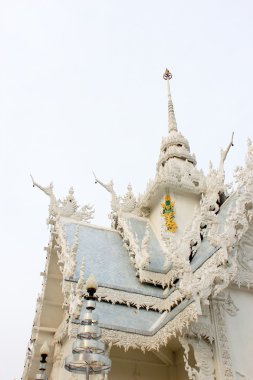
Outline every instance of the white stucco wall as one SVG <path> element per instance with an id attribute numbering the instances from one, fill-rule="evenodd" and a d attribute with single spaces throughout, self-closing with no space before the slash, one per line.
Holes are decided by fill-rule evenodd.
<path id="1" fill-rule="evenodd" d="M 252 321 L 253 317 L 253 291 L 245 288 L 230 288 L 230 294 L 235 304 L 239 310 L 236 316 L 231 316 L 226 313 L 226 318 L 228 335 L 229 343 L 230 341 L 231 357 L 236 379 L 241 379 L 242 377 L 236 372 L 238 371 L 245 376 L 245 379 L 253 379 L 253 325 Z"/>

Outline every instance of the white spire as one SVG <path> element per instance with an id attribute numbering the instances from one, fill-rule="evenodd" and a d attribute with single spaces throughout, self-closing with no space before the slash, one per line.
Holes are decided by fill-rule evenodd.
<path id="1" fill-rule="evenodd" d="M 169 81 L 172 77 L 172 75 L 170 71 L 166 68 L 163 78 L 167 81 L 168 99 L 168 124 L 169 132 L 176 131 L 177 131 L 177 125 L 174 110 L 171 94 Z"/>

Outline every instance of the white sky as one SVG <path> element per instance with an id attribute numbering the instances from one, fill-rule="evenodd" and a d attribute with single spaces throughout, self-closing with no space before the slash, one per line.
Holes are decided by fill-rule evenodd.
<path id="1" fill-rule="evenodd" d="M 9 380 L 21 378 L 27 344 L 30 336 L 37 295 L 42 284 L 39 274 L 43 270 L 45 255 L 43 248 L 48 243 L 48 230 L 46 225 L 48 198 L 31 186 L 30 173 L 44 186 L 54 181 L 56 197 L 64 197 L 70 186 L 74 186 L 79 204 L 92 203 L 96 209 L 95 224 L 108 224 L 109 196 L 100 186 L 94 184 L 92 169 L 105 182 L 113 178 L 116 190 L 122 194 L 130 181 L 136 193 L 143 192 L 149 177 L 153 177 L 162 137 L 167 134 L 167 110 L 166 87 L 162 75 L 166 65 L 173 72 L 171 86 L 178 127 L 190 143 L 192 151 L 196 153 L 198 166 L 206 171 L 210 158 L 216 165 L 219 160 L 219 150 L 228 144 L 232 131 L 235 131 L 235 147 L 230 151 L 226 164 L 229 181 L 235 165 L 243 163 L 247 136 L 253 137 L 252 89 L 253 85 L 253 48 L 252 0 L 135 1 L 37 0 L 0 0 L 0 87 L 1 223 L 1 312 L 0 316 L 1 358 L 0 379 Z"/>

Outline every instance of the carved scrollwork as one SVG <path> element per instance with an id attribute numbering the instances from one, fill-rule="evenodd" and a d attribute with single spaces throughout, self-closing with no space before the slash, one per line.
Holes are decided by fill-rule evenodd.
<path id="1" fill-rule="evenodd" d="M 217 331 L 216 336 L 217 355 L 219 355 L 218 360 L 220 368 L 222 379 L 227 380 L 234 380 L 232 361 L 231 356 L 230 349 L 230 345 L 227 332 L 225 315 L 225 311 L 223 305 L 223 301 L 212 300 L 212 304 L 213 316 Z"/>
<path id="2" fill-rule="evenodd" d="M 239 309 L 235 304 L 230 294 L 227 295 L 227 296 L 221 304 L 224 310 L 231 316 L 236 316 Z"/>
<path id="3" fill-rule="evenodd" d="M 147 310 L 151 309 L 160 311 L 169 310 L 174 306 L 180 303 L 183 299 L 182 294 L 176 289 L 166 298 L 161 298 L 150 296 L 145 296 L 140 294 L 127 292 L 114 289 L 105 288 L 100 286 L 97 291 L 97 295 L 99 300 L 109 301 L 113 304 L 117 303 L 135 306 L 138 310 L 140 308 L 144 308 Z"/>
<path id="4" fill-rule="evenodd" d="M 187 336 L 179 337 L 180 342 L 184 349 L 184 356 L 185 368 L 188 374 L 190 380 L 214 380 L 215 378 L 214 369 L 214 365 L 212 349 L 211 345 L 203 339 L 199 338 L 195 338 Z M 196 368 L 191 367 L 189 364 L 189 356 L 190 344 L 194 351 L 194 355 L 196 362 Z"/>

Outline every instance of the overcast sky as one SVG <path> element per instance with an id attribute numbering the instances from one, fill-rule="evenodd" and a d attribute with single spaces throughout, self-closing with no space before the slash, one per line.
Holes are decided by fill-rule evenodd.
<path id="1" fill-rule="evenodd" d="M 227 179 L 231 181 L 234 167 L 244 161 L 247 135 L 253 137 L 253 115 L 252 98 L 253 76 L 253 44 L 252 1 L 240 0 L 181 1 L 103 0 L 88 1 L 40 0 L 0 0 L 0 96 L 1 214 L 1 311 L 0 316 L 1 358 L 0 379 L 9 380 L 21 378 L 27 344 L 29 340 L 34 316 L 36 299 L 41 287 L 40 272 L 44 269 L 45 252 L 42 248 L 48 244 L 49 232 L 45 223 L 48 213 L 48 198 L 37 189 L 32 188 L 30 173 L 44 186 L 53 181 L 57 198 L 65 196 L 70 186 L 74 186 L 79 205 L 94 203 L 96 211 L 95 224 L 108 225 L 109 195 L 93 181 L 92 170 L 105 182 L 113 179 L 117 191 L 122 195 L 130 181 L 136 194 L 144 191 L 149 178 L 154 176 L 161 140 L 167 133 L 167 110 L 166 85 L 161 76 L 166 66 L 173 72 L 171 88 L 179 130 L 188 138 L 192 151 L 196 154 L 199 168 L 207 170 L 209 160 L 218 165 L 220 148 L 228 144 L 232 131 L 235 131 L 235 144 L 226 161 Z"/>

